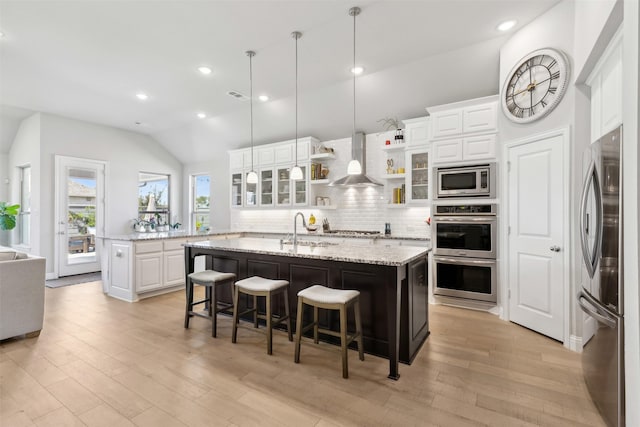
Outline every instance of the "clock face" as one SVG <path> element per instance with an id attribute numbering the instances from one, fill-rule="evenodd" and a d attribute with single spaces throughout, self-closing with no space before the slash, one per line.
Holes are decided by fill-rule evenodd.
<path id="1" fill-rule="evenodd" d="M 529 54 L 519 61 L 509 74 L 502 91 L 502 107 L 506 116 L 516 123 L 528 123 L 543 117 L 556 107 L 562 98 L 566 90 L 569 79 L 569 69 L 567 60 L 563 53 L 553 49 L 540 49 Z"/>

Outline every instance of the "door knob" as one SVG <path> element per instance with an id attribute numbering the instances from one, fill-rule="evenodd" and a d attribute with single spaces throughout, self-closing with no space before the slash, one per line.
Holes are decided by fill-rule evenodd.
<path id="1" fill-rule="evenodd" d="M 556 252 L 560 252 L 560 247 L 558 246 L 551 246 L 550 249 L 551 251 Z"/>

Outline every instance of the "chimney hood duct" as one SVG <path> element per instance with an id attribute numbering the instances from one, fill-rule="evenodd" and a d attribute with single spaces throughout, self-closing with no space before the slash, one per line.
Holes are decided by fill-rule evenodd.
<path id="1" fill-rule="evenodd" d="M 352 159 L 358 160 L 362 167 L 362 173 L 355 175 L 347 175 L 329 184 L 330 186 L 343 187 L 361 187 L 382 186 L 382 184 L 367 176 L 366 173 L 366 150 L 365 135 L 361 132 L 356 132 L 352 138 Z"/>

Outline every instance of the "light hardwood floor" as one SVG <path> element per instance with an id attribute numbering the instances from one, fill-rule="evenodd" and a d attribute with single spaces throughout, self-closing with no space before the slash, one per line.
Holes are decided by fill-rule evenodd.
<path id="1" fill-rule="evenodd" d="M 295 426 L 377 425 L 504 426 L 542 425 L 547 426 L 604 425 L 588 395 L 581 373 L 580 355 L 564 349 L 559 343 L 489 314 L 442 306 L 430 306 L 431 334 L 412 366 L 400 365 L 400 381 L 387 380 L 388 360 L 367 355 L 361 363 L 355 351 L 349 351 L 349 380 L 341 378 L 340 354 L 336 346 L 303 344 L 300 364 L 293 364 L 294 346 L 282 332 L 275 333 L 273 357 L 266 354 L 265 335 L 240 329 L 237 344 L 231 344 L 231 320 L 221 316 L 217 339 L 210 338 L 210 323 L 205 319 L 193 318 L 190 330 L 183 329 L 184 296 L 181 291 L 131 304 L 103 296 L 100 282 L 53 289 L 46 288 L 45 326 L 39 338 L 0 341 L 0 426 L 9 427 L 27 425 L 50 426 L 239 426 L 252 425 Z"/>

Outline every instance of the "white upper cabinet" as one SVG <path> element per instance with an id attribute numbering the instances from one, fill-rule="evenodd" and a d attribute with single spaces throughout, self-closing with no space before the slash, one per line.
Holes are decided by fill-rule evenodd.
<path id="1" fill-rule="evenodd" d="M 236 151 L 231 151 L 229 152 L 230 162 L 230 169 L 242 169 L 243 167 L 243 161 L 244 151 L 246 150 L 234 150 Z"/>
<path id="2" fill-rule="evenodd" d="M 433 163 L 439 163 L 458 162 L 463 160 L 462 138 L 456 138 L 447 140 L 440 141 L 433 144 Z"/>
<path id="3" fill-rule="evenodd" d="M 254 150 L 248 149 L 243 150 L 243 164 L 244 162 L 243 168 L 247 170 L 248 171 L 252 169 L 252 165 L 254 168 L 258 164 L 257 160 L 255 147 L 254 146 Z"/>
<path id="4" fill-rule="evenodd" d="M 497 108 L 498 96 L 492 96 L 433 107 L 427 109 L 431 114 L 432 163 L 437 164 L 485 160 L 496 160 Z"/>
<path id="5" fill-rule="evenodd" d="M 585 83 L 591 87 L 591 142 L 595 141 L 618 126 L 622 123 L 622 34 L 620 29 L 616 33 Z"/>
<path id="6" fill-rule="evenodd" d="M 455 110 L 442 111 L 433 113 L 431 117 L 432 123 L 432 137 L 433 139 L 449 137 L 459 135 L 463 133 L 463 109 L 453 109 Z"/>
<path id="7" fill-rule="evenodd" d="M 278 145 L 274 148 L 275 154 L 275 164 L 289 163 L 293 162 L 294 148 L 292 144 L 281 144 L 283 145 Z"/>
<path id="8" fill-rule="evenodd" d="M 431 124 L 431 138 L 435 140 L 477 133 L 493 133 L 497 132 L 497 96 L 492 96 L 481 98 L 426 108 L 430 112 Z"/>
<path id="9" fill-rule="evenodd" d="M 269 166 L 274 164 L 275 158 L 274 148 L 270 146 L 265 147 L 261 147 L 257 148 L 258 165 L 263 166 Z"/>
<path id="10" fill-rule="evenodd" d="M 495 132 L 497 128 L 497 103 L 490 103 L 486 104 L 483 104 L 476 106 L 467 107 L 463 109 L 463 133 L 484 132 Z"/>
<path id="11" fill-rule="evenodd" d="M 429 118 L 425 116 L 413 119 L 403 120 L 405 126 L 404 135 L 407 146 L 419 148 L 428 146 L 429 141 Z"/>

